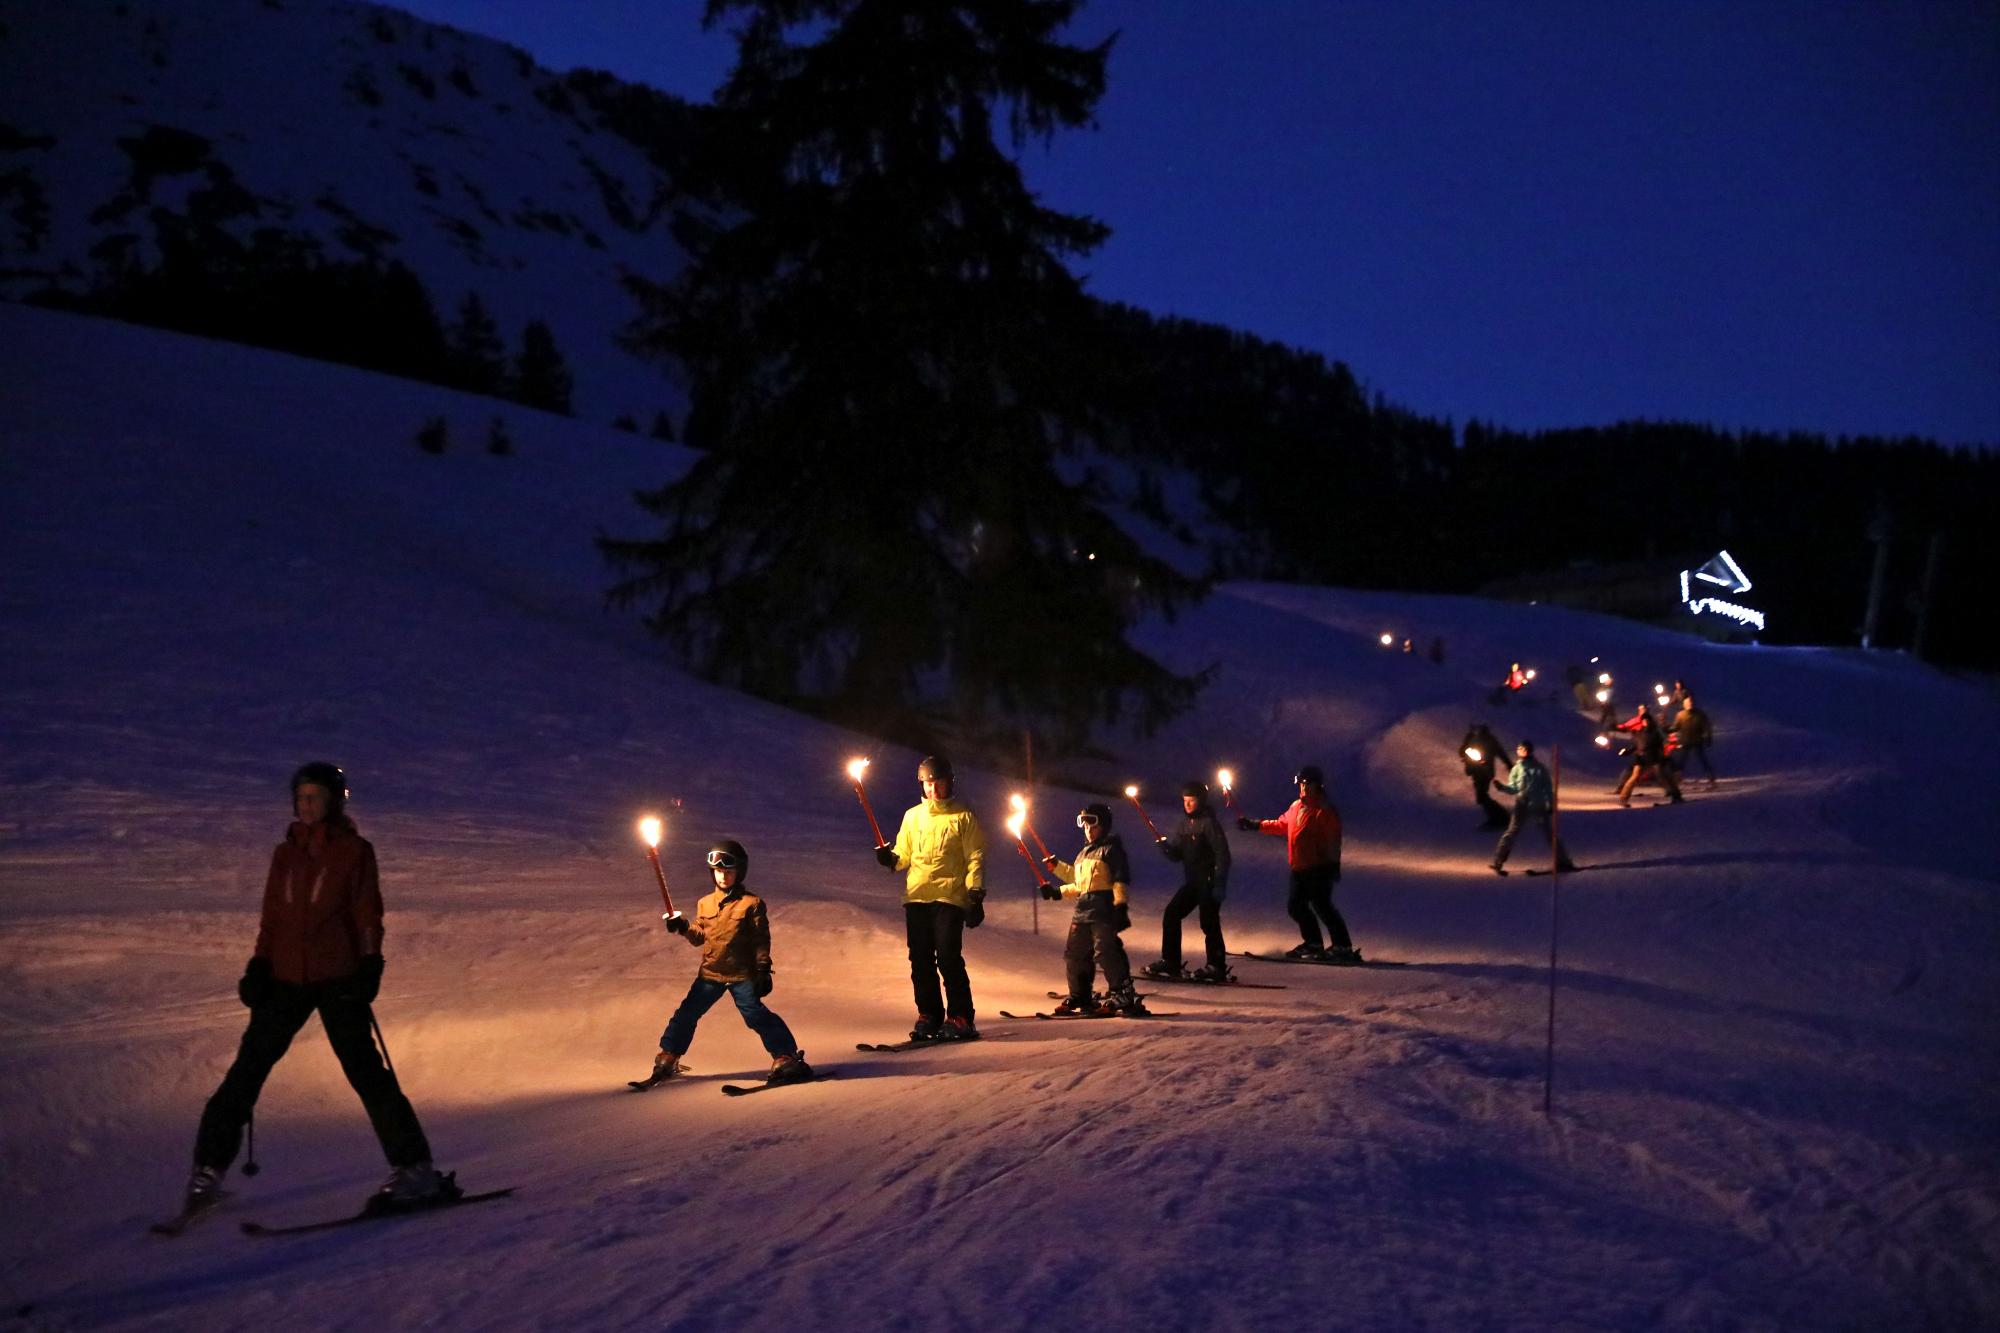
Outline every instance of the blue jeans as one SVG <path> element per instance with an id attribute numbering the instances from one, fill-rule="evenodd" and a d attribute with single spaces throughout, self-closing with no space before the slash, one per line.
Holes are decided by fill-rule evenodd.
<path id="1" fill-rule="evenodd" d="M 679 1056 L 688 1052 L 697 1023 L 726 992 L 730 994 L 747 1026 L 759 1036 L 767 1052 L 774 1057 L 789 1055 L 798 1049 L 792 1034 L 784 1021 L 755 994 L 754 982 L 750 980 L 726 983 L 697 976 L 684 999 L 670 1020 L 661 1039 L 662 1049 Z"/>

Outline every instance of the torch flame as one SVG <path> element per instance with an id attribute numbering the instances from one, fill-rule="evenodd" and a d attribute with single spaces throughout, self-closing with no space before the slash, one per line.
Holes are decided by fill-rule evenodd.
<path id="1" fill-rule="evenodd" d="M 1661 683 L 1656 683 L 1654 690 L 1656 695 L 1664 695 L 1667 693 L 1666 686 Z"/>
<path id="2" fill-rule="evenodd" d="M 1600 673 L 1598 678 L 1599 684 L 1607 686 L 1612 683 L 1612 677 L 1609 672 Z"/>
<path id="3" fill-rule="evenodd" d="M 1025 797 L 1018 793 L 1012 793 L 1009 798 L 1010 808 L 1022 814 L 1024 818 L 1028 808 L 1028 803 Z"/>
<path id="4" fill-rule="evenodd" d="M 846 770 L 847 774 L 853 782 L 859 784 L 863 779 L 864 774 L 870 763 L 867 758 L 856 758 L 847 765 Z"/>
<path id="5" fill-rule="evenodd" d="M 1379 637 L 1380 643 L 1384 646 L 1391 646 L 1393 642 L 1393 634 L 1384 631 Z"/>
<path id="6" fill-rule="evenodd" d="M 1127 785 L 1124 789 L 1124 793 L 1128 798 L 1137 799 L 1139 788 L 1135 785 Z"/>
<path id="7" fill-rule="evenodd" d="M 660 819 L 652 816 L 648 816 L 639 821 L 638 829 L 641 837 L 648 845 L 656 848 L 659 844 L 662 832 L 662 823 Z"/>
<path id="8" fill-rule="evenodd" d="M 1611 693 L 1609 689 L 1600 689 L 1595 696 L 1596 700 L 1600 703 L 1606 703 L 1610 701 Z"/>
<path id="9" fill-rule="evenodd" d="M 1006 820 L 1005 824 L 1009 834 L 1018 841 L 1021 839 L 1022 831 L 1026 818 L 1026 811 L 1022 808 L 1017 808 L 1014 814 Z"/>
<path id="10" fill-rule="evenodd" d="M 1537 673 L 1535 669 L 1530 668 L 1525 671 L 1525 678 L 1531 680 L 1535 678 Z"/>
<path id="11" fill-rule="evenodd" d="M 1483 753 L 1480 748 L 1476 747 L 1467 747 L 1464 752 L 1465 756 L 1471 761 L 1475 763 L 1481 762 L 1483 757 Z"/>
<path id="12" fill-rule="evenodd" d="M 1595 744 L 1600 747 L 1608 748 L 1610 742 L 1608 736 L 1604 734 L 1600 734 L 1595 737 Z"/>
<path id="13" fill-rule="evenodd" d="M 1225 791 L 1233 789 L 1233 772 L 1227 768 L 1218 770 L 1218 778 L 1219 784 Z"/>

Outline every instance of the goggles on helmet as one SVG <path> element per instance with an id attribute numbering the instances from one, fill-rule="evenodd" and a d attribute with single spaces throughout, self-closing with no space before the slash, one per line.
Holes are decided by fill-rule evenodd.
<path id="1" fill-rule="evenodd" d="M 736 854 L 720 849 L 708 852 L 706 859 L 708 864 L 711 868 L 724 869 L 739 869 L 741 865 L 741 860 Z"/>
<path id="2" fill-rule="evenodd" d="M 1086 828 L 1095 827 L 1099 822 L 1098 816 L 1086 812 L 1078 814 L 1076 823 L 1079 828 Z"/>

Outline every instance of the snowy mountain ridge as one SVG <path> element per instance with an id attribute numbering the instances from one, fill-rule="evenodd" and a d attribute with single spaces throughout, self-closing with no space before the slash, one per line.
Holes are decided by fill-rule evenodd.
<path id="1" fill-rule="evenodd" d="M 665 281 L 685 262 L 668 229 L 678 195 L 660 160 L 674 145 L 642 142 L 605 107 L 509 45 L 430 23 L 385 6 L 335 0 L 71 0 L 0 8 L 0 243 L 0 299 L 19 300 L 50 289 L 77 293 L 120 266 L 156 267 L 178 239 L 210 228 L 245 245 L 262 231 L 300 240 L 328 259 L 400 261 L 419 275 L 446 321 L 468 293 L 482 298 L 511 344 L 528 319 L 548 322 L 575 375 L 577 411 L 601 422 L 623 413 L 644 424 L 662 407 L 678 422 L 682 397 L 657 366 L 637 360 L 613 341 L 637 309 L 620 284 L 627 272 Z M 606 78 L 593 86 L 671 111 L 674 100 Z"/>
<path id="2" fill-rule="evenodd" d="M 997 826 L 1012 782 L 966 771 L 963 791 L 989 828 L 989 920 L 967 943 L 985 1044 L 883 1057 L 852 1049 L 902 1032 L 911 1013 L 899 885 L 877 867 L 842 765 L 865 753 L 885 821 L 914 797 L 913 755 L 668 670 L 636 622 L 603 614 L 595 531 L 631 529 L 630 490 L 670 476 L 685 450 L 487 399 L 254 349 L 0 304 L 0 358 L 28 369 L 0 406 L 0 1124 L 0 1278 L 30 1327 L 881 1327 L 1970 1328 L 2000 1315 L 1993 872 L 1982 738 L 2000 719 L 1992 693 L 1891 654 L 1724 647 L 1605 617 L 1468 599 L 1234 583 L 1145 642 L 1172 667 L 1218 666 L 1195 711 L 1121 759 L 1162 823 L 1179 781 L 1232 765 L 1248 813 L 1276 815 L 1298 763 L 1324 764 L 1347 827 L 1340 903 L 1365 954 L 1403 966 L 1328 970 L 1237 961 L 1241 976 L 1286 990 L 1156 989 L 1153 1020 L 1008 1023 L 1061 984 L 1063 924 Z M 346 764 L 389 901 L 382 1030 L 443 1167 L 513 1198 L 460 1213 L 282 1241 L 239 1236 L 235 1221 L 295 1222 L 347 1212 L 380 1176 L 379 1153 L 316 1025 L 300 1035 L 258 1103 L 259 1177 L 230 1176 L 227 1212 L 173 1243 L 142 1234 L 179 1192 L 195 1120 L 243 1028 L 234 992 L 293 765 L 325 756 Z M 777 1008 L 833 1081 L 736 1102 L 714 1092 L 768 1066 L 726 1005 L 702 1022 L 687 1084 L 632 1096 L 695 957 L 666 934 L 632 821 L 664 814 L 675 893 L 696 892 L 708 839 L 740 837 L 771 910 Z M 1617 808 L 1588 720 L 1551 692 L 1486 702 L 1507 660 L 1559 667 L 1595 655 L 1630 686 L 1687 678 L 1716 718 L 1721 785 L 1676 808 Z M 1563 833 L 1588 869 L 1561 882 L 1554 1116 L 1541 1113 L 1551 881 L 1494 877 L 1454 746 L 1477 716 L 1562 754 Z M 1269 952 L 1290 946 L 1282 840 L 1233 833 L 1229 947 Z M 1113 803 L 1134 863 L 1133 961 L 1151 959 L 1173 877 L 1126 802 Z M 1081 792 L 1039 791 L 1036 829 L 1067 854 Z M 1444 665 L 1379 647 L 1387 631 L 1445 638 Z M 451 426 L 444 453 L 419 450 L 411 430 L 432 417 Z M 494 416 L 514 440 L 505 456 L 480 444 Z"/>

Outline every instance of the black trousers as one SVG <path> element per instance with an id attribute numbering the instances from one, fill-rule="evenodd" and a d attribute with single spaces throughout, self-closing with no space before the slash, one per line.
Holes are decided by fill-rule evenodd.
<path id="1" fill-rule="evenodd" d="M 1317 948 L 1322 946 L 1319 921 L 1324 921 L 1328 940 L 1334 947 L 1353 948 L 1346 922 L 1332 902 L 1333 886 L 1339 874 L 1337 866 L 1329 864 L 1291 871 L 1287 911 L 1300 928 L 1303 943 Z"/>
<path id="2" fill-rule="evenodd" d="M 1207 891 L 1194 885 L 1183 885 L 1168 902 L 1163 915 L 1162 958 L 1172 966 L 1178 967 L 1182 961 L 1182 926 L 1185 918 L 1192 912 L 1199 911 L 1199 921 L 1205 940 L 1207 963 L 1219 969 L 1225 965 L 1226 951 L 1220 918 L 1220 906 Z"/>
<path id="3" fill-rule="evenodd" d="M 1484 775 L 1472 774 L 1471 779 L 1476 803 L 1485 815 L 1489 825 L 1497 827 L 1505 823 L 1508 817 L 1508 811 L 1491 796 L 1490 789 L 1493 779 L 1491 774 Z"/>
<path id="4" fill-rule="evenodd" d="M 360 1098 L 390 1166 L 401 1167 L 430 1159 L 430 1148 L 413 1109 L 374 1042 L 372 1009 L 366 1002 L 338 997 L 335 982 L 301 986 L 273 983 L 271 999 L 253 1009 L 234 1062 L 203 1111 L 195 1143 L 194 1163 L 220 1170 L 231 1164 L 240 1148 L 242 1130 L 268 1076 L 304 1024 L 316 1011 L 347 1079 Z"/>
<path id="5" fill-rule="evenodd" d="M 1681 750 L 1684 757 L 1681 762 L 1681 768 L 1684 773 L 1691 768 L 1690 759 L 1698 759 L 1706 776 L 1711 783 L 1715 781 L 1716 775 L 1707 753 L 1708 747 L 1705 743 L 1697 745 L 1684 745 Z"/>
<path id="6" fill-rule="evenodd" d="M 1558 866 L 1567 868 L 1571 863 L 1569 855 L 1556 836 L 1550 810 L 1525 810 L 1517 803 L 1496 848 L 1493 864 L 1500 867 L 1507 861 L 1524 825 L 1532 823 L 1539 827 L 1545 839 L 1555 853 Z"/>
<path id="7" fill-rule="evenodd" d="M 953 904 L 942 902 L 906 903 L 906 936 L 915 1004 L 919 1014 L 934 1020 L 948 1016 L 973 1021 L 973 1002 L 962 952 L 965 912 Z"/>
<path id="8" fill-rule="evenodd" d="M 1111 894 L 1105 892 L 1085 895 L 1071 921 L 1065 949 L 1066 974 L 1070 999 L 1081 1003 L 1091 998 L 1094 975 L 1101 967 L 1107 991 L 1127 990 L 1131 983 L 1129 960 L 1112 917 Z"/>

